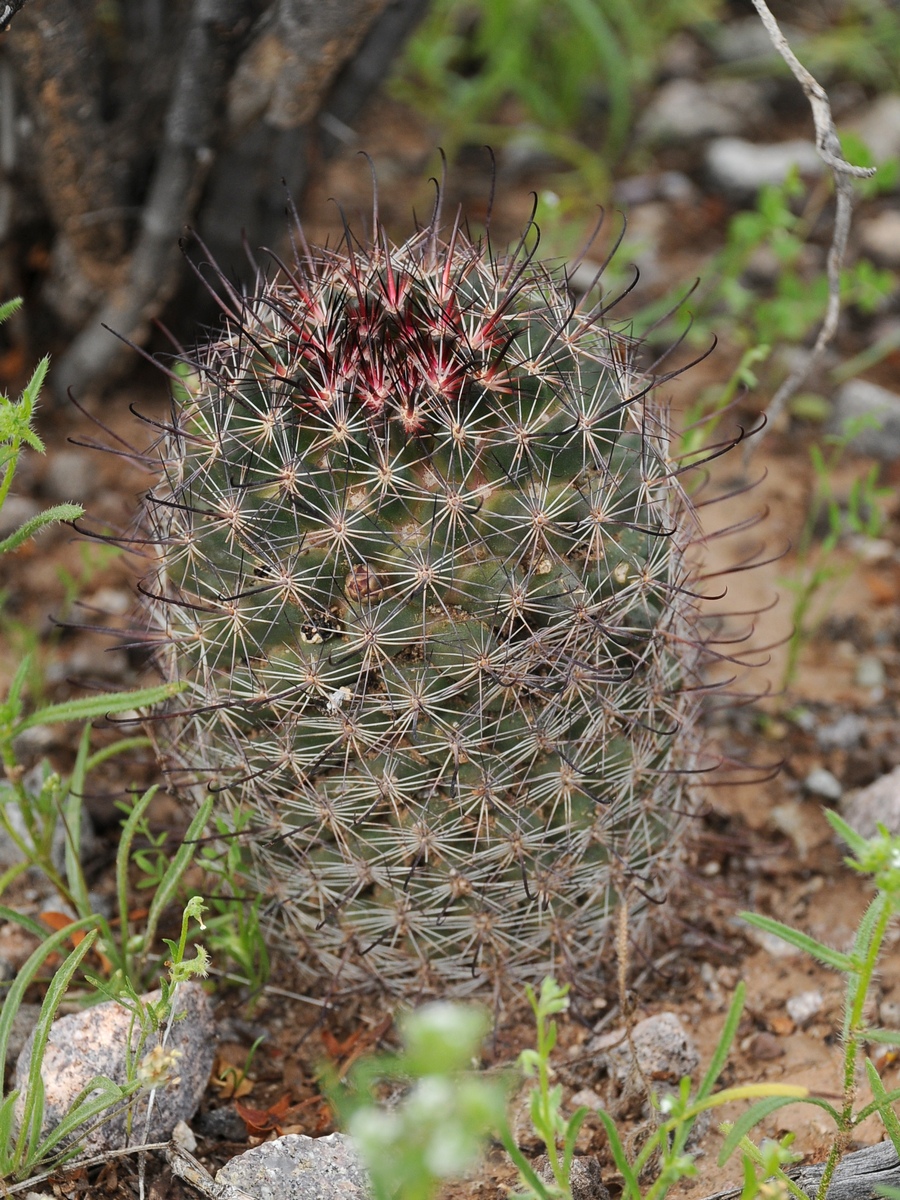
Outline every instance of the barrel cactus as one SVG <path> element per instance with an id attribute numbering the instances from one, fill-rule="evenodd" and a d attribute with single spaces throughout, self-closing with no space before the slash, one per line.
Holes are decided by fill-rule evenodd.
<path id="1" fill-rule="evenodd" d="M 255 873 L 307 971 L 353 987 L 371 981 L 389 991 L 462 993 L 484 985 L 498 989 L 549 970 L 576 980 L 598 975 L 614 909 L 622 897 L 637 913 L 673 864 L 692 804 L 684 782 L 697 765 L 696 700 L 703 649 L 689 548 L 698 539 L 693 510 L 670 456 L 665 409 L 635 365 L 635 345 L 603 312 L 573 304 L 564 271 L 537 264 L 524 242 L 503 256 L 436 218 L 399 246 L 377 224 L 370 242 L 347 237 L 340 248 L 310 249 L 302 238 L 293 266 L 279 262 L 244 296 L 221 280 L 222 326 L 180 369 L 171 422 L 159 443 L 161 470 L 143 513 L 153 566 L 143 585 L 164 676 L 188 682 L 159 741 L 170 767 L 216 791 L 219 813 L 251 847 Z"/>

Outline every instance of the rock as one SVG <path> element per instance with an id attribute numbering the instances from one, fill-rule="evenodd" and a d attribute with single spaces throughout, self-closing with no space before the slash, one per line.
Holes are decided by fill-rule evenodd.
<path id="1" fill-rule="evenodd" d="M 762 1031 L 752 1035 L 746 1046 L 747 1053 L 753 1058 L 762 1061 L 771 1061 L 783 1056 L 786 1052 L 783 1043 L 775 1034 L 766 1031 Z"/>
<path id="2" fill-rule="evenodd" d="M 587 1108 L 593 1112 L 605 1108 L 604 1102 L 597 1092 L 590 1088 L 583 1088 L 572 1095 L 570 1103 L 571 1110 L 575 1110 L 581 1107 Z"/>
<path id="3" fill-rule="evenodd" d="M 714 182 L 725 191 L 743 197 L 753 196 L 765 184 L 781 184 L 795 165 L 803 175 L 819 175 L 825 168 L 813 142 L 795 139 L 773 144 L 757 144 L 735 137 L 719 137 L 710 143 L 706 155 L 706 165 Z"/>
<path id="4" fill-rule="evenodd" d="M 860 244 L 863 251 L 877 262 L 889 267 L 900 266 L 900 212 L 895 209 L 888 209 L 876 216 L 860 222 L 858 228 Z"/>
<path id="5" fill-rule="evenodd" d="M 840 750 L 850 750 L 856 748 L 861 741 L 866 731 L 867 723 L 865 719 L 856 713 L 846 713 L 833 722 L 820 726 L 816 731 L 816 739 L 819 746 L 823 751 Z"/>
<path id="6" fill-rule="evenodd" d="M 846 433 L 848 425 L 869 417 L 871 427 L 859 430 L 848 445 L 856 452 L 886 461 L 894 461 L 900 457 L 900 395 L 868 381 L 860 379 L 853 379 L 842 385 L 835 394 L 835 412 L 829 431 L 840 434 Z"/>
<path id="7" fill-rule="evenodd" d="M 858 687 L 871 689 L 883 688 L 886 681 L 886 673 L 884 665 L 879 657 L 872 655 L 863 655 L 858 661 L 855 673 L 855 682 Z"/>
<path id="8" fill-rule="evenodd" d="M 8 495 L 0 510 L 0 539 L 4 539 L 41 511 L 41 506 L 35 501 L 29 497 L 13 495 Z"/>
<path id="9" fill-rule="evenodd" d="M 700 1058 L 696 1045 L 676 1014 L 671 1012 L 663 1012 L 646 1018 L 635 1025 L 632 1031 L 632 1039 L 639 1066 L 645 1078 L 655 1082 L 677 1083 L 682 1077 L 691 1075 L 699 1064 Z M 598 1065 L 605 1066 L 611 1077 L 624 1085 L 634 1075 L 631 1050 L 622 1030 L 592 1040 L 588 1045 L 588 1051 L 596 1054 Z"/>
<path id="10" fill-rule="evenodd" d="M 841 816 L 862 836 L 868 838 L 876 835 L 878 823 L 882 824 L 893 834 L 900 834 L 900 766 L 877 779 L 867 786 L 851 793 L 840 802 Z"/>
<path id="11" fill-rule="evenodd" d="M 351 1140 L 340 1132 L 314 1139 L 304 1135 L 285 1135 L 248 1150 L 234 1158 L 217 1172 L 215 1179 L 216 1184 L 239 1188 L 260 1200 L 369 1200 L 370 1194 L 366 1174 Z"/>
<path id="12" fill-rule="evenodd" d="M 776 59 L 778 54 L 762 22 L 755 15 L 731 21 L 720 21 L 711 24 L 709 39 L 712 50 L 720 62 L 729 63 L 747 62 L 756 59 Z M 805 41 L 805 34 L 795 26 L 780 21 L 780 28 L 789 44 L 795 49 Z"/>
<path id="13" fill-rule="evenodd" d="M 633 206 L 659 201 L 688 203 L 696 199 L 698 191 L 688 176 L 677 170 L 670 170 L 632 176 L 620 181 L 614 187 L 614 198 L 617 203 Z"/>
<path id="14" fill-rule="evenodd" d="M 60 1018 L 52 1025 L 41 1071 L 45 1092 L 44 1134 L 59 1125 L 75 1098 L 95 1076 L 103 1075 L 122 1085 L 126 1082 L 126 1042 L 133 1015 L 122 1005 L 110 1000 L 85 1011 Z M 215 1034 L 210 1004 L 199 983 L 181 983 L 175 997 L 176 1010 L 187 1015 L 173 1024 L 166 1049 L 179 1052 L 176 1061 L 177 1080 L 156 1089 L 148 1141 L 167 1141 L 179 1120 L 190 1121 L 206 1088 L 215 1053 Z M 122 1113 L 105 1122 L 83 1139 L 84 1154 L 100 1154 L 126 1145 L 126 1114 Z M 143 1140 L 148 1091 L 134 1096 L 132 1137 Z M 29 1037 L 16 1065 L 15 1088 L 22 1090 L 26 1087 L 33 1037 Z M 142 998 L 146 1001 L 159 1001 L 158 990 Z M 155 1037 L 145 1047 L 143 1057 L 153 1052 Z M 16 1115 L 21 1114 L 23 1100 L 20 1096 Z M 133 1045 L 137 1046 L 137 1031 L 133 1032 Z M 77 1133 L 69 1141 L 82 1142 Z"/>
<path id="15" fill-rule="evenodd" d="M 860 137 L 871 152 L 876 163 L 880 164 L 889 159 L 900 157 L 900 93 L 880 95 L 862 115 L 847 123 L 847 127 Z"/>
<path id="16" fill-rule="evenodd" d="M 639 121 L 638 134 L 641 139 L 653 143 L 686 143 L 703 139 L 746 133 L 765 121 L 768 111 L 763 88 L 747 80 L 721 80 L 703 83 L 688 79 L 679 78 L 670 80 L 659 88 Z"/>
<path id="17" fill-rule="evenodd" d="M 817 990 L 809 990 L 795 995 L 789 998 L 786 1003 L 786 1010 L 790 1018 L 797 1026 L 802 1027 L 809 1023 L 812 1018 L 821 1011 L 824 1003 L 822 993 Z"/>
<path id="18" fill-rule="evenodd" d="M 43 480 L 43 489 L 47 496 L 56 501 L 62 502 L 81 501 L 93 495 L 97 489 L 98 479 L 94 455 L 72 447 L 72 449 L 54 451 L 48 455 L 47 464 Z"/>
<path id="19" fill-rule="evenodd" d="M 823 815 L 819 805 L 790 800 L 771 808 L 769 819 L 771 824 L 791 839 L 801 861 L 806 862 L 812 852 L 831 841 L 833 836 L 832 829 Z"/>
<path id="20" fill-rule="evenodd" d="M 822 767 L 810 771 L 803 782 L 803 787 L 808 793 L 833 802 L 839 801 L 843 791 L 842 785 L 832 772 Z"/>
<path id="21" fill-rule="evenodd" d="M 599 1160 L 593 1156 L 573 1157 L 569 1178 L 572 1200 L 610 1200 L 610 1193 L 603 1183 L 601 1166 Z M 546 1155 L 540 1155 L 531 1165 L 543 1182 L 551 1185 L 555 1182 L 552 1168 Z"/>

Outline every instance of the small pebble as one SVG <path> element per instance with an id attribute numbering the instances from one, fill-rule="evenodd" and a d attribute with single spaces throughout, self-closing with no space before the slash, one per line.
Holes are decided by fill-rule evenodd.
<path id="1" fill-rule="evenodd" d="M 804 789 L 811 794 L 833 802 L 839 801 L 843 792 L 842 785 L 832 772 L 822 767 L 813 770 L 807 775 L 803 782 Z"/>
<path id="2" fill-rule="evenodd" d="M 876 834 L 878 824 L 882 824 L 893 834 L 900 834 L 900 766 L 880 777 L 867 786 L 851 793 L 840 802 L 841 816 L 862 836 L 868 838 Z"/>
<path id="3" fill-rule="evenodd" d="M 853 379 L 842 385 L 835 394 L 835 408 L 834 417 L 829 427 L 832 433 L 842 434 L 849 424 L 857 424 L 861 418 L 870 418 L 871 426 L 860 431 L 851 440 L 849 444 L 854 451 L 885 461 L 894 461 L 900 457 L 900 395 L 881 386 L 862 379 Z"/>
<path id="4" fill-rule="evenodd" d="M 859 660 L 855 674 L 855 681 L 858 687 L 871 689 L 883 687 L 886 681 L 886 673 L 884 665 L 880 659 L 872 655 L 864 655 Z"/>
<path id="5" fill-rule="evenodd" d="M 858 746 L 867 728 L 867 721 L 861 716 L 854 713 L 846 713 L 834 721 L 819 727 L 816 731 L 816 739 L 821 749 L 826 751 L 835 750 L 851 750 Z"/>
<path id="6" fill-rule="evenodd" d="M 822 1010 L 824 1002 L 822 994 L 819 990 L 809 990 L 795 995 L 789 998 L 786 1003 L 786 1010 L 791 1019 L 801 1028 L 807 1024 L 812 1018 Z"/>
<path id="7" fill-rule="evenodd" d="M 591 1156 L 575 1157 L 572 1161 L 569 1179 L 572 1200 L 610 1200 L 610 1193 L 603 1183 L 601 1165 L 597 1158 Z M 546 1155 L 542 1155 L 532 1163 L 533 1168 L 544 1183 L 553 1184 L 555 1180 L 552 1168 Z"/>
<path id="8" fill-rule="evenodd" d="M 900 211 L 889 209 L 875 216 L 859 223 L 858 234 L 862 250 L 876 261 L 888 267 L 900 266 Z"/>
<path id="9" fill-rule="evenodd" d="M 735 137 L 720 137 L 709 143 L 706 156 L 706 165 L 715 183 L 728 192 L 747 197 L 754 196 L 764 184 L 782 184 L 792 168 L 797 167 L 803 175 L 820 175 L 825 168 L 813 142 L 797 139 L 765 145 L 757 144 Z"/>
<path id="10" fill-rule="evenodd" d="M 785 1049 L 783 1043 L 776 1035 L 767 1031 L 761 1031 L 751 1036 L 746 1046 L 746 1050 L 752 1058 L 763 1061 L 771 1061 L 785 1055 Z"/>
<path id="11" fill-rule="evenodd" d="M 587 1108 L 593 1112 L 606 1107 L 603 1100 L 596 1091 L 590 1088 L 582 1088 L 571 1096 L 570 1108 L 573 1110 L 583 1107 Z"/>

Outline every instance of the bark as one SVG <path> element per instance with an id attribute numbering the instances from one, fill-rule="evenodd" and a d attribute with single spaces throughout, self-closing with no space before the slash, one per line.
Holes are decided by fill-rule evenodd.
<path id="1" fill-rule="evenodd" d="M 56 353 L 52 381 L 58 394 L 108 380 L 117 367 L 122 345 L 101 328 L 103 324 L 140 343 L 179 279 L 177 244 L 187 225 L 198 228 L 227 269 L 240 265 L 242 233 L 252 245 L 274 244 L 285 226 L 283 178 L 298 200 L 312 164 L 353 134 L 349 124 L 379 82 L 405 34 L 425 8 L 428 0 L 108 0 L 29 0 L 0 44 L 0 294 L 16 294 L 36 274 L 41 293 L 26 293 L 26 314 L 46 324 L 52 314 L 58 337 L 75 337 L 64 354 Z M 323 124 L 341 135 L 336 141 L 318 122 L 324 104 Z"/>

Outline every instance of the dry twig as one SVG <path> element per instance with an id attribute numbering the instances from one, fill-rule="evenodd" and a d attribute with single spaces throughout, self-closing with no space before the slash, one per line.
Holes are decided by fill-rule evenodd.
<path id="1" fill-rule="evenodd" d="M 810 374 L 836 333 L 840 309 L 840 275 L 849 235 L 854 193 L 852 179 L 871 177 L 876 169 L 850 165 L 843 157 L 827 94 L 818 82 L 796 57 L 764 0 L 752 0 L 775 48 L 787 64 L 802 87 L 811 107 L 816 131 L 816 144 L 820 156 L 832 171 L 835 183 L 836 205 L 833 237 L 827 260 L 827 271 L 829 290 L 826 314 L 813 348 L 806 358 L 779 387 L 765 414 L 770 429 L 789 400 Z M 745 443 L 745 462 L 759 445 L 762 438 L 758 437 Z"/>

